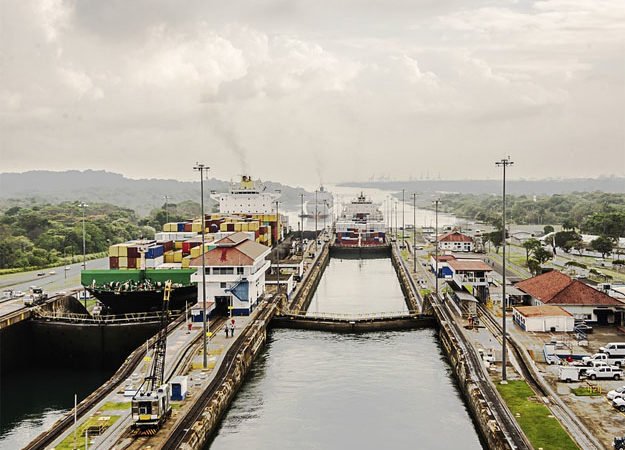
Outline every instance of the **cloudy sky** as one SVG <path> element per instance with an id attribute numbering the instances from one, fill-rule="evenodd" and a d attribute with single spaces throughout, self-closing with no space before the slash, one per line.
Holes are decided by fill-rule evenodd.
<path id="1" fill-rule="evenodd" d="M 0 172 L 36 169 L 106 169 L 134 177 L 193 179 L 192 165 L 197 159 L 211 166 L 213 176 L 226 179 L 245 173 L 294 184 L 390 177 L 494 178 L 499 175 L 492 161 L 509 154 L 516 163 L 510 176 L 527 178 L 625 175 L 625 3 L 621 0 L 470 0 L 268 0 L 264 1 L 162 0 L 0 0 Z"/>

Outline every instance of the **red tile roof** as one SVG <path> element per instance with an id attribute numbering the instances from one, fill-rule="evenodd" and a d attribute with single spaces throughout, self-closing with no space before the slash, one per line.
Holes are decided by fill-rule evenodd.
<path id="1" fill-rule="evenodd" d="M 247 266 L 252 265 L 257 258 L 269 251 L 268 247 L 251 240 L 247 239 L 233 245 L 231 242 L 222 242 L 235 235 L 232 235 L 219 241 L 223 244 L 231 244 L 227 246 L 219 246 L 209 251 L 205 255 L 205 262 L 206 266 Z M 190 267 L 198 267 L 202 266 L 202 260 L 201 255 L 190 261 Z"/>
<path id="2" fill-rule="evenodd" d="M 493 269 L 481 260 L 457 259 L 453 259 L 448 261 L 448 265 L 456 271 L 492 271 Z"/>
<path id="3" fill-rule="evenodd" d="M 566 275 L 554 270 L 520 282 L 515 284 L 518 288 L 547 304 L 573 305 L 622 306 L 623 303 L 577 280 L 573 280 Z"/>
<path id="4" fill-rule="evenodd" d="M 455 231 L 452 231 L 447 233 L 440 236 L 439 235 L 438 241 L 441 242 L 472 242 L 473 240 L 472 238 L 459 232 Z"/>

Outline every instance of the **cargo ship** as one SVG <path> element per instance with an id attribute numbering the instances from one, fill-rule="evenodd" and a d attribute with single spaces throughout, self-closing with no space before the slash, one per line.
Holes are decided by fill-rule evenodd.
<path id="1" fill-rule="evenodd" d="M 305 212 L 304 217 L 309 218 L 314 218 L 315 214 L 319 218 L 325 218 L 332 217 L 334 208 L 334 199 L 332 193 L 326 190 L 322 185 L 315 193 L 310 200 L 305 203 Z"/>
<path id="2" fill-rule="evenodd" d="M 192 304 L 197 303 L 197 285 L 189 280 L 196 270 L 188 268 L 191 260 L 201 255 L 202 248 L 207 252 L 215 248 L 215 242 L 234 232 L 244 232 L 252 240 L 269 247 L 282 239 L 286 221 L 285 215 L 278 217 L 272 207 L 279 194 L 266 192 L 260 181 L 254 181 L 248 176 L 243 176 L 239 185 L 232 184 L 228 193 L 214 194 L 213 198 L 220 200 L 220 213 L 205 214 L 204 218 L 198 218 L 182 222 L 171 222 L 163 225 L 163 231 L 155 233 L 154 239 L 142 239 L 109 246 L 109 270 L 82 270 L 81 284 L 104 305 L 104 313 L 117 314 L 160 310 L 164 285 L 167 280 L 172 280 L 172 290 L 170 298 L 170 310 L 184 309 L 186 301 Z M 202 246 L 202 231 L 204 227 L 206 240 Z"/>
<path id="3" fill-rule="evenodd" d="M 383 214 L 380 209 L 379 205 L 369 200 L 361 193 L 356 199 L 345 205 L 344 209 L 335 226 L 335 244 L 343 246 L 355 246 L 359 247 L 380 246 L 385 245 L 385 237 L 386 227 Z"/>
<path id="4" fill-rule="evenodd" d="M 81 284 L 104 305 L 102 314 L 119 314 L 158 311 L 162 305 L 164 285 L 169 279 L 172 283 L 169 305 L 170 310 L 183 310 L 186 304 L 194 304 L 197 300 L 197 285 L 190 281 L 191 274 L 197 271 L 193 269 L 155 269 L 131 270 L 84 270 L 81 274 Z"/>

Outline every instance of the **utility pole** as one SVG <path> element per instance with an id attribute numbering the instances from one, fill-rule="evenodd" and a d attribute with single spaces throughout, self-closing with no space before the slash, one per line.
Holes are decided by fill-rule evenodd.
<path id="1" fill-rule="evenodd" d="M 206 299 L 206 283 L 205 247 L 205 227 L 204 204 L 204 191 L 203 187 L 204 171 L 208 171 L 209 167 L 196 162 L 194 170 L 199 170 L 201 182 L 201 209 L 202 231 L 202 242 L 201 246 L 202 262 L 202 286 L 203 308 L 203 368 L 206 369 L 208 364 L 207 356 L 208 350 L 208 343 L 207 341 L 209 329 L 209 325 L 207 316 Z"/>
<path id="2" fill-rule="evenodd" d="M 83 255 L 83 270 L 86 270 L 86 243 L 85 220 L 85 209 L 88 205 L 82 201 L 79 205 L 82 209 L 82 233 Z M 84 303 L 85 311 L 87 308 L 87 291 L 85 287 L 84 292 Z"/>
<path id="3" fill-rule="evenodd" d="M 402 189 L 402 248 L 405 248 L 405 189 Z"/>
<path id="4" fill-rule="evenodd" d="M 302 246 L 302 252 L 303 250 L 303 241 L 304 215 L 304 211 L 303 207 L 304 203 L 303 202 L 304 196 L 303 192 L 301 195 L 300 193 L 301 203 L 301 220 L 300 239 L 300 246 Z"/>
<path id="5" fill-rule="evenodd" d="M 277 290 L 276 292 L 278 296 L 280 292 L 280 256 L 279 245 L 277 245 L 276 249 L 276 253 L 277 259 L 276 257 L 277 275 Z M 279 200 L 275 200 L 276 208 L 276 215 L 277 221 L 278 235 L 280 234 L 279 203 Z"/>
<path id="6" fill-rule="evenodd" d="M 502 230 L 503 254 L 502 263 L 503 267 L 502 296 L 502 327 L 503 331 L 502 336 L 502 383 L 507 383 L 506 378 L 506 309 L 507 305 L 506 292 L 506 168 L 514 164 L 508 155 L 508 157 L 495 162 L 495 164 L 503 169 L 502 198 L 503 196 L 502 219 Z"/>
<path id="7" fill-rule="evenodd" d="M 398 201 L 394 200 L 394 204 L 395 222 L 395 235 L 397 239 L 398 227 L 398 222 L 397 206 L 397 202 Z"/>
<path id="8" fill-rule="evenodd" d="M 318 248 L 317 246 L 318 238 L 318 211 L 317 194 L 317 190 L 315 190 L 315 254 Z"/>
<path id="9" fill-rule="evenodd" d="M 169 223 L 168 212 L 168 197 L 166 194 L 164 197 L 165 201 L 165 205 L 166 219 L 166 223 Z"/>
<path id="10" fill-rule="evenodd" d="M 417 273 L 416 272 L 417 265 L 416 254 L 416 199 L 417 193 L 413 193 L 413 272 Z"/>
<path id="11" fill-rule="evenodd" d="M 439 271 L 438 265 L 439 261 L 438 252 L 439 254 L 438 228 L 438 207 L 441 199 L 437 199 L 434 201 L 435 205 L 435 272 L 436 270 L 435 279 L 435 287 L 436 297 L 438 300 L 439 289 L 439 285 L 438 281 Z"/>

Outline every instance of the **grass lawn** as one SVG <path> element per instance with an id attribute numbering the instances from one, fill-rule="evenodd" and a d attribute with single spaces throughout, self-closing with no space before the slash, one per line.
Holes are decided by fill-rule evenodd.
<path id="1" fill-rule="evenodd" d="M 74 447 L 74 433 L 72 433 L 65 438 L 55 449 L 59 450 L 66 449 L 85 449 L 85 430 L 91 426 L 104 425 L 109 427 L 115 423 L 120 417 L 115 415 L 107 416 L 109 420 L 99 420 L 102 416 L 98 415 L 91 417 L 78 426 L 78 429 L 76 433 L 76 447 Z"/>
<path id="2" fill-rule="evenodd" d="M 101 411 L 116 410 L 123 410 L 130 409 L 131 403 L 129 402 L 105 402 L 100 409 Z"/>
<path id="3" fill-rule="evenodd" d="M 499 392 L 504 399 L 534 448 L 541 448 L 553 450 L 574 450 L 579 448 L 567 433 L 559 422 L 553 417 L 549 417 L 551 414 L 548 408 L 541 402 L 529 400 L 535 394 L 525 381 L 511 381 L 506 385 L 497 384 L 496 386 Z"/>
<path id="4" fill-rule="evenodd" d="M 409 256 L 409 252 L 406 250 L 401 250 L 401 254 L 403 259 L 406 260 L 408 260 Z"/>

